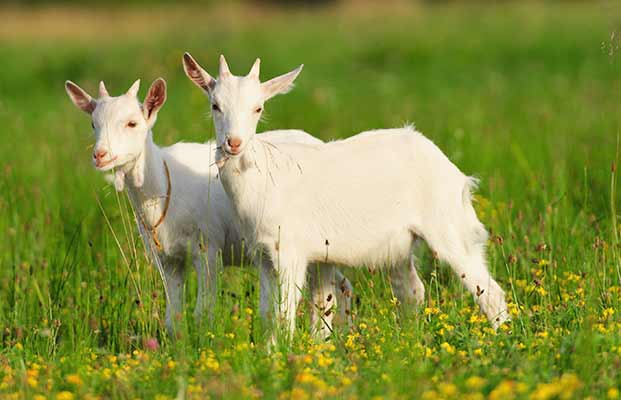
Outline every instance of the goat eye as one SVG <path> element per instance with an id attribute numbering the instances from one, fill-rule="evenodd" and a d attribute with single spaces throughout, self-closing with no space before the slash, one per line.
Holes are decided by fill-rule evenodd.
<path id="1" fill-rule="evenodd" d="M 127 127 L 131 128 L 135 128 L 137 125 L 138 124 L 134 121 L 130 121 L 127 123 Z"/>
<path id="2" fill-rule="evenodd" d="M 259 107 L 255 109 L 255 112 L 258 113 L 262 112 L 262 107 Z"/>
<path id="3" fill-rule="evenodd" d="M 212 105 L 212 109 L 213 111 L 217 111 L 220 112 L 221 110 L 219 106 L 217 106 L 219 105 L 215 103 L 213 104 Z"/>

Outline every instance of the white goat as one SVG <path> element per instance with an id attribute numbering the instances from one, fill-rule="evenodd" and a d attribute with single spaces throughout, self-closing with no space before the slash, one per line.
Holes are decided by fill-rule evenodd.
<path id="1" fill-rule="evenodd" d="M 508 319 L 503 291 L 488 272 L 485 256 L 487 232 L 477 218 L 471 203 L 471 193 L 477 182 L 462 173 L 433 143 L 411 127 L 371 131 L 320 146 L 280 143 L 277 152 L 255 137 L 256 127 L 267 99 L 289 91 L 302 66 L 286 74 L 263 83 L 259 79 L 259 59 L 245 77 L 233 76 L 221 55 L 218 80 L 214 79 L 186 53 L 184 63 L 185 74 L 210 97 L 219 148 L 217 156 L 222 183 L 240 218 L 245 234 L 268 255 L 270 261 L 261 267 L 261 307 L 264 313 L 270 308 L 287 321 L 290 332 L 294 330 L 295 308 L 303 285 L 308 264 L 319 261 L 351 266 L 388 266 L 406 263 L 418 238 L 424 239 L 439 258 L 447 262 L 472 294 L 495 328 Z M 275 294 L 280 289 L 282 304 Z"/>
<path id="2" fill-rule="evenodd" d="M 142 105 L 138 100 L 139 80 L 134 83 L 125 95 L 110 97 L 103 83 L 99 87 L 99 98 L 95 100 L 76 84 L 67 81 L 65 85 L 68 94 L 75 105 L 91 115 L 96 141 L 93 154 L 93 161 L 96 168 L 104 172 L 115 168 L 115 188 L 120 191 L 127 186 L 130 199 L 138 219 L 138 226 L 145 245 L 162 271 L 167 294 L 166 325 L 169 332 L 173 333 L 174 321 L 182 310 L 182 290 L 185 274 L 184 267 L 188 244 L 198 276 L 198 292 L 194 316 L 199 319 L 205 308 L 212 315 L 216 292 L 215 271 L 217 256 L 222 255 L 225 266 L 235 264 L 241 260 L 242 238 L 234 212 L 219 180 L 215 160 L 216 146 L 213 141 L 205 144 L 179 143 L 163 149 L 154 144 L 151 131 L 159 110 L 166 100 L 166 83 L 160 78 L 153 82 Z M 351 285 L 333 266 L 322 265 L 315 268 L 312 278 L 313 309 L 311 314 L 314 321 L 322 321 L 321 328 L 329 332 L 333 314 L 327 311 L 336 303 L 340 304 L 341 319 L 346 320 L 350 305 Z M 287 141 L 316 145 L 322 142 L 303 131 L 271 131 L 261 136 L 261 140 L 272 145 Z M 207 251 L 207 259 L 201 250 L 203 242 Z"/>

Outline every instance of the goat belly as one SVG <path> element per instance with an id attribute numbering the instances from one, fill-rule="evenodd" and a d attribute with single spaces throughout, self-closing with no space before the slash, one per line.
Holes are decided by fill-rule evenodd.
<path id="1" fill-rule="evenodd" d="M 346 233 L 327 235 L 325 240 L 314 240 L 320 244 L 314 247 L 310 257 L 313 262 L 326 262 L 357 267 L 360 266 L 381 267 L 407 261 L 410 254 L 413 237 L 411 233 L 406 227 L 400 229 L 386 230 L 378 229 L 365 235 L 352 236 Z"/>

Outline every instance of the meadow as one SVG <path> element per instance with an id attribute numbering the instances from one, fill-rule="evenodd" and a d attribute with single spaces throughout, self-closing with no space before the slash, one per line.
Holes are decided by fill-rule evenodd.
<path id="1" fill-rule="evenodd" d="M 621 7 L 615 1 L 483 4 L 397 2 L 390 6 L 356 3 L 332 7 L 271 9 L 265 6 L 134 6 L 114 9 L 44 8 L 1 8 L 0 47 L 0 398 L 52 399 L 169 398 L 520 399 L 620 398 L 621 382 L 621 256 L 617 182 L 621 123 Z M 98 81 L 103 79 L 112 95 L 123 93 L 135 79 L 142 78 L 142 97 L 151 81 L 160 76 L 168 80 L 169 94 L 154 130 L 155 141 L 164 146 L 180 141 L 205 141 L 215 136 L 206 99 L 184 76 L 180 59 L 189 50 L 209 71 L 217 71 L 218 54 L 225 54 L 234 74 L 246 73 L 256 57 L 261 57 L 263 80 L 306 64 L 294 90 L 269 102 L 261 129 L 301 128 L 324 140 L 347 137 L 360 131 L 412 123 L 434 141 L 463 171 L 481 179 L 475 208 L 490 232 L 488 256 L 491 270 L 506 291 L 513 320 L 495 333 L 449 268 L 425 250 L 419 258 L 427 302 L 419 310 L 396 302 L 385 273 L 344 269 L 354 286 L 353 326 L 337 328 L 329 341 L 319 344 L 310 338 L 306 308 L 301 307 L 296 337 L 267 353 L 266 334 L 258 315 L 258 277 L 251 265 L 232 266 L 219 277 L 221 291 L 215 320 L 196 327 L 192 318 L 197 277 L 191 272 L 185 291 L 186 309 L 176 341 L 168 338 L 164 325 L 164 289 L 158 273 L 145 255 L 126 196 L 115 191 L 91 165 L 92 136 L 89 119 L 71 104 L 62 85 L 69 78 L 95 95 Z"/>

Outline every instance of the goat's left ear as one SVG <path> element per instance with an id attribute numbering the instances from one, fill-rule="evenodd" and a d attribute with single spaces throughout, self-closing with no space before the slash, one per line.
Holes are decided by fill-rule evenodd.
<path id="1" fill-rule="evenodd" d="M 157 78 L 152 84 L 143 103 L 143 111 L 145 119 L 149 122 L 153 121 L 159 110 L 162 107 L 166 100 L 166 81 L 162 78 Z"/>
<path id="2" fill-rule="evenodd" d="M 292 71 L 283 75 L 274 78 L 268 81 L 261 84 L 261 89 L 263 93 L 265 101 L 279 94 L 284 94 L 290 91 L 293 87 L 293 83 L 303 68 L 303 64 L 299 66 L 299 67 Z"/>

